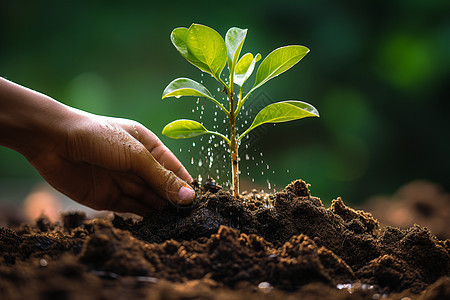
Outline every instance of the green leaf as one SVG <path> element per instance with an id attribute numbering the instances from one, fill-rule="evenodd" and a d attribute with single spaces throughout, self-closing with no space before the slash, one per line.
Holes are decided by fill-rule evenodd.
<path id="1" fill-rule="evenodd" d="M 208 133 L 208 131 L 203 125 L 198 122 L 191 120 L 184 119 L 180 119 L 172 122 L 166 125 L 163 129 L 162 134 L 168 137 L 176 139 L 188 138 L 197 136 L 202 135 Z"/>
<path id="2" fill-rule="evenodd" d="M 204 97 L 215 100 L 212 96 L 208 89 L 201 84 L 191 79 L 187 78 L 179 78 L 172 81 L 165 89 L 163 93 L 162 98 L 163 99 L 167 97 L 174 97 L 178 98 L 182 96 L 191 96 Z"/>
<path id="3" fill-rule="evenodd" d="M 247 29 L 242 29 L 235 27 L 231 27 L 227 32 L 225 37 L 225 41 L 228 55 L 228 67 L 231 75 L 235 74 L 234 73 L 235 66 L 238 60 L 247 32 Z"/>
<path id="4" fill-rule="evenodd" d="M 257 62 L 261 59 L 261 55 L 258 53 L 255 57 L 250 53 L 246 53 L 245 55 L 241 57 L 241 58 L 236 65 L 234 75 L 234 81 L 237 85 L 242 86 L 249 77 L 250 77 L 253 72 L 256 62 Z"/>
<path id="5" fill-rule="evenodd" d="M 173 44 L 182 56 L 192 64 L 197 67 L 203 64 L 196 57 L 189 53 L 186 41 L 187 36 L 188 32 L 188 28 L 182 27 L 178 28 L 175 28 L 172 32 L 170 37 Z M 203 68 L 202 71 L 204 71 Z"/>
<path id="6" fill-rule="evenodd" d="M 255 83 L 252 91 L 265 83 L 269 80 L 277 76 L 286 71 L 299 62 L 309 51 L 309 49 L 303 46 L 295 45 L 278 48 L 271 52 L 263 61 L 257 70 Z"/>
<path id="7" fill-rule="evenodd" d="M 202 124 L 196 121 L 185 119 L 179 119 L 181 120 L 176 120 L 166 125 L 163 129 L 162 134 L 168 137 L 176 139 L 189 138 L 194 137 L 205 134 L 212 134 L 220 137 L 226 141 L 230 146 L 231 142 L 227 137 L 220 133 L 214 131 L 210 131 L 205 128 Z"/>
<path id="8" fill-rule="evenodd" d="M 268 123 L 278 123 L 290 121 L 300 119 L 307 117 L 319 117 L 319 113 L 316 108 L 309 104 L 305 102 L 293 100 L 288 100 L 275 103 L 269 105 L 264 108 L 258 113 L 250 127 L 239 137 L 239 141 L 241 139 L 252 130 L 257 127 L 263 124 Z"/>
<path id="9" fill-rule="evenodd" d="M 227 60 L 227 52 L 225 43 L 223 39 L 216 31 L 209 27 L 197 24 L 192 24 L 188 30 L 186 36 L 184 32 L 177 32 L 178 44 L 184 52 L 183 45 L 183 36 L 187 50 L 187 59 L 201 70 L 209 73 L 218 80 Z M 180 53 L 184 56 L 181 50 Z"/>
<path id="10" fill-rule="evenodd" d="M 211 100 L 223 110 L 228 117 L 229 115 L 228 110 L 217 100 L 212 96 L 208 89 L 201 84 L 191 79 L 187 78 L 179 78 L 172 81 L 165 89 L 162 96 L 162 99 L 169 97 L 174 97 L 179 98 L 182 96 L 188 96 L 205 97 Z"/>

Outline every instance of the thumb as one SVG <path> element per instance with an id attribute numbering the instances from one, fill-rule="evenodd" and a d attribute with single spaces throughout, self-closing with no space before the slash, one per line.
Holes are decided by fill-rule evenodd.
<path id="1" fill-rule="evenodd" d="M 181 179 L 173 172 L 163 167 L 150 153 L 147 149 L 137 152 L 137 159 L 132 159 L 132 170 L 154 189 L 154 191 L 162 197 L 176 204 L 184 206 L 191 204 L 195 197 L 195 192 L 186 182 Z"/>

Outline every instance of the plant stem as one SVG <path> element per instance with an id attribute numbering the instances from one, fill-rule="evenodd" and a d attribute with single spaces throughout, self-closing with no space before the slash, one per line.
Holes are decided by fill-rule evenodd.
<path id="1" fill-rule="evenodd" d="M 230 124 L 230 146 L 232 170 L 232 187 L 231 191 L 233 196 L 239 197 L 239 166 L 238 153 L 239 141 L 236 137 L 236 125 L 235 106 L 233 88 L 233 79 L 230 75 L 230 87 L 227 91 L 230 104 L 230 118 L 229 116 Z"/>

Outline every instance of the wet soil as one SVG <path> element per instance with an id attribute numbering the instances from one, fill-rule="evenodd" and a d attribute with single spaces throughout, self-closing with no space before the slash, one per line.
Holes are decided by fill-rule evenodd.
<path id="1" fill-rule="evenodd" d="M 191 209 L 179 209 L 169 206 L 164 210 L 139 219 L 115 215 L 112 220 L 100 219 L 87 220 L 81 213 L 64 214 L 61 223 L 53 224 L 43 217 L 34 224 L 0 229 L 0 299 L 381 299 L 450 299 L 450 240 L 438 240 L 427 228 L 416 225 L 403 229 L 395 227 L 381 227 L 370 213 L 350 208 L 339 198 L 333 200 L 330 208 L 325 208 L 320 199 L 310 195 L 309 185 L 299 179 L 274 195 L 247 192 L 238 199 L 215 187 L 197 188 L 197 199 Z"/>

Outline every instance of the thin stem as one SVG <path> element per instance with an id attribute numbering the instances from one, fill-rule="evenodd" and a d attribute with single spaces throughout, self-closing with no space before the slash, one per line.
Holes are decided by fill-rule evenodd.
<path id="1" fill-rule="evenodd" d="M 253 89 L 248 92 L 244 97 L 242 100 L 242 87 L 241 89 L 240 98 L 235 112 L 234 113 L 235 117 L 236 116 L 239 114 L 240 110 L 245 102 L 248 98 L 253 90 Z"/>
<path id="2" fill-rule="evenodd" d="M 239 141 L 247 135 L 253 128 L 250 126 L 247 130 L 240 135 L 237 139 Z"/>
<path id="3" fill-rule="evenodd" d="M 230 117 L 230 112 L 217 100 L 211 97 L 208 98 L 214 102 L 214 103 L 220 107 L 222 111 L 226 114 L 229 119 Z M 217 77 L 213 75 L 213 76 L 218 82 L 224 86 L 225 90 L 228 90 L 228 87 L 226 83 L 220 77 Z"/>
<path id="4" fill-rule="evenodd" d="M 233 89 L 232 73 L 230 76 L 230 88 L 226 90 L 228 96 L 230 104 L 230 119 L 229 117 L 230 123 L 230 146 L 232 170 L 232 189 L 231 191 L 233 196 L 239 197 L 239 175 L 238 154 L 239 140 L 237 140 L 236 135 L 236 116 L 234 115 L 235 105 Z"/>
<path id="5" fill-rule="evenodd" d="M 229 88 L 227 84 L 219 77 L 215 77 L 216 79 L 217 80 L 223 85 L 226 90 L 229 90 Z"/>
<path id="6" fill-rule="evenodd" d="M 208 99 L 212 100 L 215 104 L 219 106 L 220 109 L 226 114 L 229 119 L 230 115 L 230 114 L 228 110 L 219 102 L 215 99 L 211 97 L 208 97 Z"/>
<path id="7" fill-rule="evenodd" d="M 212 131 L 208 131 L 208 133 L 218 136 L 225 140 L 230 147 L 231 143 L 229 139 L 225 136 L 222 134 L 218 132 Z"/>
<path id="8" fill-rule="evenodd" d="M 234 114 L 236 119 L 238 115 L 240 110 L 241 105 L 240 104 L 242 99 L 243 93 L 243 86 L 241 86 L 240 89 L 239 93 L 238 104 Z"/>

